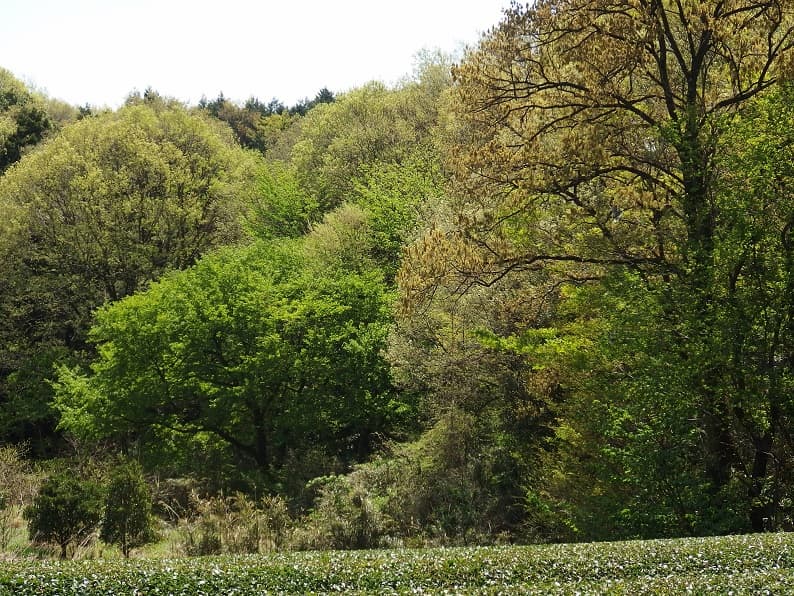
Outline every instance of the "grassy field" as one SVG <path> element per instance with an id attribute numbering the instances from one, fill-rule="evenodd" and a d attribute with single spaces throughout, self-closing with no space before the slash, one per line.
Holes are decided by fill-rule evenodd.
<path id="1" fill-rule="evenodd" d="M 100 594 L 181 595 L 295 593 L 452 594 L 771 594 L 794 593 L 794 534 L 771 534 L 715 538 L 536 546 L 295 553 L 254 556 L 59 562 L 31 561 L 8 561 L 0 563 L 0 595 L 75 595 Z"/>

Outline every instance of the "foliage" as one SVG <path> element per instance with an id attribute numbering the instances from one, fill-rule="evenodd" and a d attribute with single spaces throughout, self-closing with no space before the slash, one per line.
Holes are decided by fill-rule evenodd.
<path id="1" fill-rule="evenodd" d="M 771 534 L 700 539 L 545 546 L 289 553 L 260 556 L 229 556 L 208 558 L 62 562 L 10 561 L 0 567 L 0 591 L 21 596 L 31 594 L 90 595 L 137 591 L 143 593 L 168 593 L 176 595 L 284 592 L 291 593 L 397 593 L 548 594 L 724 593 L 747 594 L 790 592 L 794 584 L 791 534 Z"/>
<path id="2" fill-rule="evenodd" d="M 380 546 L 386 530 L 383 517 L 375 506 L 365 488 L 355 481 L 355 474 L 346 476 L 331 476 L 314 479 L 309 488 L 318 492 L 313 509 L 296 527 L 291 539 L 291 547 L 301 550 L 325 550 L 374 548 Z"/>
<path id="3" fill-rule="evenodd" d="M 61 283 L 71 278 L 87 284 L 104 298 L 115 300 L 141 289 L 141 285 L 167 268 L 185 268 L 212 246 L 238 239 L 239 198 L 250 160 L 234 146 L 222 129 L 181 108 L 179 104 L 139 104 L 72 124 L 4 176 L 0 196 L 3 204 L 22 211 L 19 217 L 25 245 L 20 247 L 31 276 L 43 276 L 46 267 L 57 271 Z M 88 306 L 97 304 L 95 297 Z"/>
<path id="4" fill-rule="evenodd" d="M 246 218 L 247 227 L 255 238 L 266 240 L 277 238 L 294 238 L 306 233 L 311 223 L 317 219 L 317 203 L 299 185 L 296 174 L 289 166 L 279 162 L 271 162 L 261 168 L 257 179 L 258 191 L 251 199 L 250 210 Z"/>
<path id="5" fill-rule="evenodd" d="M 381 355 L 388 329 L 388 311 L 384 287 L 376 274 L 344 274 L 321 277 L 303 273 L 299 244 L 282 242 L 221 251 L 201 260 L 194 269 L 169 275 L 144 292 L 99 310 L 91 336 L 100 351 L 88 376 L 74 369 L 61 368 L 56 386 L 63 425 L 81 436 L 138 438 L 142 445 L 160 435 L 177 432 L 171 437 L 211 435 L 235 451 L 241 471 L 252 464 L 271 483 L 279 475 L 290 451 L 322 446 L 345 458 L 365 457 L 376 434 L 389 431 L 401 404 L 393 398 L 387 366 Z"/>
<path id="6" fill-rule="evenodd" d="M 1 446 L 0 451 L 0 551 L 7 550 L 17 526 L 18 518 L 22 508 L 33 501 L 38 489 L 38 477 L 31 471 L 29 463 L 25 459 L 25 449 L 21 446 Z"/>
<path id="7" fill-rule="evenodd" d="M 125 558 L 129 557 L 131 550 L 155 540 L 154 521 L 152 515 L 152 504 L 149 489 L 139 464 L 133 461 L 126 461 L 115 465 L 110 475 L 107 485 L 103 518 L 101 524 L 100 539 L 107 544 L 118 544 Z"/>
<path id="8" fill-rule="evenodd" d="M 311 510 L 296 526 L 292 540 L 293 548 L 333 549 L 370 548 L 388 545 L 447 545 L 499 543 L 508 540 L 557 540 L 574 535 L 563 512 L 554 510 L 550 496 L 539 491 L 525 497 L 526 485 L 533 481 L 533 458 L 525 450 L 532 441 L 507 432 L 497 410 L 481 412 L 477 418 L 459 410 L 450 410 L 415 441 L 389 444 L 387 449 L 369 462 L 358 465 L 347 474 L 316 478 L 307 487 L 317 493 Z"/>
<path id="9" fill-rule="evenodd" d="M 38 483 L 36 475 L 31 468 L 30 464 L 25 458 L 28 452 L 24 446 L 7 445 L 0 447 L 0 488 L 0 494 L 3 498 L 6 506 L 23 506 L 30 503 L 38 490 Z"/>
<path id="10" fill-rule="evenodd" d="M 350 197 L 357 181 L 362 179 L 360 168 L 379 163 L 400 164 L 416 147 L 429 141 L 437 119 L 437 102 L 442 91 L 450 83 L 449 76 L 440 74 L 443 70 L 443 57 L 431 56 L 419 68 L 415 78 L 392 90 L 380 83 L 371 83 L 340 96 L 332 103 L 318 105 L 306 115 L 300 126 L 300 135 L 292 150 L 291 161 L 306 192 L 317 199 L 321 214 L 331 210 Z"/>
<path id="11" fill-rule="evenodd" d="M 288 109 L 277 98 L 265 103 L 252 96 L 241 106 L 229 100 L 221 93 L 215 100 L 209 101 L 204 98 L 199 102 L 199 108 L 208 112 L 220 120 L 228 124 L 234 132 L 240 144 L 244 147 L 257 150 L 264 154 L 269 154 L 278 143 L 280 134 L 273 134 L 279 130 L 283 131 L 297 117 L 301 117 L 317 105 L 331 103 L 335 100 L 334 94 L 326 88 L 322 88 L 313 100 L 305 99 Z"/>
<path id="12" fill-rule="evenodd" d="M 0 355 L 5 363 L 7 377 L 0 382 L 0 435 L 9 441 L 28 441 L 30 456 L 40 458 L 55 454 L 60 441 L 54 430 L 55 423 L 51 406 L 52 392 L 50 387 L 44 380 L 51 376 L 54 364 L 73 361 L 74 356 L 63 346 L 51 346 L 45 340 L 38 344 L 35 332 L 30 332 L 28 337 L 20 338 L 18 334 L 28 329 L 6 329 L 8 342 L 0 350 Z M 47 332 L 43 329 L 39 329 L 44 336 Z"/>
<path id="13" fill-rule="evenodd" d="M 27 150 L 38 143 L 55 127 L 47 111 L 47 106 L 43 98 L 37 96 L 28 89 L 7 70 L 0 67 L 0 175 L 10 166 L 18 161 Z"/>
<path id="14" fill-rule="evenodd" d="M 402 509 L 415 526 L 410 532 L 456 542 L 471 540 L 493 541 L 501 532 L 541 540 L 558 539 L 568 536 L 563 515 L 531 520 L 522 505 L 528 492 L 538 495 L 554 465 L 545 454 L 555 447 L 554 429 L 566 394 L 559 372 L 529 356 L 509 339 L 537 332 L 556 312 L 557 296 L 537 288 L 544 282 L 543 273 L 516 274 L 504 283 L 490 287 L 433 286 L 432 297 L 416 308 L 402 310 L 389 342 L 389 357 L 398 386 L 419 396 L 426 432 L 407 452 L 400 455 L 405 470 L 398 474 L 393 487 L 402 495 L 395 502 L 397 513 Z M 443 256 L 429 265 L 439 272 L 452 265 Z M 400 276 L 401 284 L 414 262 L 404 261 Z"/>
<path id="15" fill-rule="evenodd" d="M 230 497 L 219 496 L 200 501 L 196 516 L 181 523 L 178 528 L 181 537 L 179 547 L 187 556 L 200 556 L 218 554 L 239 554 L 269 552 L 279 550 L 285 546 L 292 523 L 285 499 L 279 496 L 265 497 L 256 502 L 242 493 L 236 493 Z"/>
<path id="16" fill-rule="evenodd" d="M 415 75 L 392 87 L 374 82 L 336 97 L 328 89 L 290 109 L 253 98 L 241 106 L 221 96 L 193 111 L 148 89 L 116 112 L 75 111 L 40 97 L 0 69 L 0 174 L 0 310 L 0 439 L 29 441 L 35 456 L 56 445 L 55 417 L 78 438 L 137 455 L 163 475 L 193 475 L 212 496 L 192 518 L 190 498 L 173 508 L 190 554 L 259 552 L 291 545 L 302 548 L 363 548 L 395 543 L 467 544 L 473 541 L 603 539 L 718 534 L 793 528 L 794 445 L 789 430 L 794 419 L 794 196 L 794 90 L 794 13 L 787 1 L 713 0 L 595 3 L 588 0 L 544 0 L 509 10 L 456 67 L 440 54 L 424 54 Z M 249 497 L 263 490 L 274 495 L 271 508 Z M 584 588 L 625 589 L 599 583 L 600 575 Z M 63 131 L 38 144 L 55 122 Z"/>
<path id="17" fill-rule="evenodd" d="M 369 258 L 383 270 L 388 280 L 395 277 L 400 260 L 402 249 L 419 235 L 421 222 L 427 222 L 445 197 L 445 177 L 436 151 L 431 145 L 420 145 L 411 150 L 397 162 L 377 162 L 360 166 L 361 176 L 356 182 L 351 201 L 366 212 L 370 237 Z"/>
<path id="18" fill-rule="evenodd" d="M 68 545 L 89 537 L 100 523 L 102 512 L 102 492 L 100 487 L 91 481 L 82 480 L 69 470 L 51 475 L 44 480 L 34 501 L 24 510 L 24 516 L 28 523 L 29 538 L 35 542 L 53 543 L 59 546 L 61 559 L 66 559 Z"/>
<path id="19" fill-rule="evenodd" d="M 748 104 L 725 131 L 719 157 L 720 177 L 714 188 L 718 213 L 714 219 L 713 253 L 708 275 L 697 292 L 688 281 L 645 278 L 615 271 L 596 288 L 573 294 L 569 309 L 580 317 L 600 317 L 600 328 L 590 328 L 593 350 L 578 382 L 579 391 L 567 418 L 580 460 L 596 448 L 597 457 L 584 468 L 573 465 L 574 476 L 593 476 L 593 499 L 584 511 L 601 501 L 594 519 L 613 519 L 597 535 L 613 535 L 617 526 L 635 536 L 719 533 L 789 527 L 792 511 L 785 493 L 792 480 L 791 441 L 787 433 L 791 412 L 788 396 L 791 382 L 791 250 L 787 232 L 792 216 L 785 181 L 789 179 L 787 140 L 791 134 L 791 93 L 784 87 Z"/>
<path id="20" fill-rule="evenodd" d="M 338 272 L 359 273 L 379 271 L 372 257 L 375 247 L 375 239 L 371 226 L 370 214 L 355 204 L 345 203 L 324 215 L 323 220 L 313 225 L 303 240 L 307 259 L 307 268 L 319 274 L 329 270 Z"/>
<path id="21" fill-rule="evenodd" d="M 579 503 L 582 520 L 610 511 L 607 536 L 618 526 L 634 535 L 655 536 L 765 529 L 777 517 L 785 518 L 783 493 L 790 477 L 790 445 L 781 430 L 787 423 L 789 340 L 788 200 L 767 191 L 777 166 L 760 147 L 785 154 L 790 126 L 786 99 L 777 109 L 781 116 L 772 128 L 753 111 L 771 99 L 789 77 L 794 30 L 791 11 L 771 3 L 702 1 L 684 5 L 667 3 L 605 5 L 554 0 L 525 7 L 516 5 L 455 71 L 457 81 L 444 134 L 448 166 L 454 173 L 451 214 L 409 247 L 399 277 L 405 309 L 419 312 L 444 311 L 443 300 L 481 291 L 497 300 L 508 288 L 526 285 L 514 296 L 548 305 L 544 312 L 534 309 L 507 329 L 485 326 L 495 343 L 522 355 L 536 378 L 564 390 L 560 420 L 547 420 L 546 432 L 555 431 L 562 452 L 549 477 L 570 477 L 565 496 Z M 590 505 L 601 500 L 597 515 L 579 500 L 581 479 L 593 479 Z M 744 20 L 751 11 L 764 18 Z"/>
<path id="22" fill-rule="evenodd" d="M 207 249 L 242 238 L 240 218 L 252 173 L 250 156 L 237 148 L 221 126 L 187 111 L 178 104 L 161 101 L 133 105 L 72 123 L 5 173 L 0 182 L 0 208 L 9 220 L 0 231 L 0 250 L 2 254 L 0 384 L 0 431 L 9 440 L 31 440 L 34 451 L 41 451 L 41 435 L 52 436 L 54 423 L 49 405 L 52 394 L 44 380 L 50 376 L 54 360 L 73 363 L 87 347 L 86 336 L 93 310 L 107 300 L 116 300 L 137 291 L 166 270 L 191 266 Z"/>

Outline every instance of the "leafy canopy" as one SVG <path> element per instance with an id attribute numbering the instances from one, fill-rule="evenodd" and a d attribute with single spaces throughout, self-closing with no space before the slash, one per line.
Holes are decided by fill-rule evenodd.
<path id="1" fill-rule="evenodd" d="M 326 271 L 322 277 L 303 269 L 300 243 L 284 241 L 224 250 L 202 259 L 193 269 L 168 275 L 144 292 L 99 309 L 90 336 L 99 351 L 88 375 L 62 367 L 56 387 L 58 407 L 62 414 L 62 426 L 82 435 L 108 437 L 126 433 L 141 435 L 147 428 L 191 434 L 206 433 L 215 437 L 266 474 L 280 468 L 288 451 L 320 446 L 340 455 L 365 453 L 375 433 L 387 430 L 396 413 L 387 368 L 381 353 L 390 324 L 387 297 L 378 274 Z"/>

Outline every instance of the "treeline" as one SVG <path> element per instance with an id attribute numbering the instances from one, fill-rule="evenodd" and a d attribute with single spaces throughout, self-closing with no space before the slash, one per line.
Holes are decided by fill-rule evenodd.
<path id="1" fill-rule="evenodd" d="M 301 546 L 359 547 L 395 544 L 581 540 L 694 535 L 785 529 L 791 527 L 794 302 L 793 100 L 791 86 L 792 11 L 776 4 L 702 1 L 680 9 L 666 2 L 613 9 L 579 2 L 513 9 L 457 66 L 436 53 L 425 55 L 413 75 L 392 88 L 375 82 L 339 95 L 327 90 L 289 110 L 277 100 L 239 105 L 220 97 L 191 108 L 147 90 L 115 111 L 67 110 L 26 89 L 5 71 L 0 79 L 0 134 L 6 162 L 0 184 L 0 335 L 0 441 L 25 447 L 33 459 L 78 468 L 122 454 L 138 461 L 152 482 L 187 478 L 207 499 L 233 491 L 282 499 L 291 517 L 316 530 Z"/>

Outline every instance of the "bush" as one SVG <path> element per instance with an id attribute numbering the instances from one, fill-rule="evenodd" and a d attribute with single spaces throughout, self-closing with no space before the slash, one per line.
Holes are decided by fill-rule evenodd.
<path id="1" fill-rule="evenodd" d="M 464 412 L 452 410 L 443 416 L 414 442 L 394 445 L 389 452 L 343 476 L 321 476 L 308 484 L 317 493 L 313 508 L 293 537 L 295 548 L 329 548 L 350 549 L 402 544 L 422 546 L 443 545 L 492 544 L 522 539 L 547 540 L 570 535 L 571 531 L 566 522 L 567 512 L 557 507 L 545 493 L 533 493 L 528 486 L 543 486 L 533 475 L 519 444 L 494 430 L 495 423 L 483 416 L 478 419 Z"/>
<path id="2" fill-rule="evenodd" d="M 140 467 L 136 462 L 131 461 L 123 463 L 114 469 L 110 478 L 105 503 L 105 510 L 100 537 L 106 543 L 119 545 L 125 558 L 129 558 L 130 550 L 156 540 L 151 511 L 152 507 L 150 492 Z"/>
<path id="3" fill-rule="evenodd" d="M 17 446 L 2 446 L 0 450 L 0 550 L 7 550 L 14 534 L 19 524 L 19 514 L 22 507 L 33 500 L 37 491 L 37 478 L 30 470 L 23 458 L 25 449 Z"/>
<path id="4" fill-rule="evenodd" d="M 33 542 L 57 544 L 60 548 L 60 557 L 66 560 L 68 546 L 73 542 L 87 538 L 93 533 L 100 521 L 103 503 L 101 488 L 93 482 L 80 480 L 70 469 L 48 477 L 43 483 L 32 504 L 25 508 L 23 516 L 28 522 L 29 537 Z"/>
<path id="5" fill-rule="evenodd" d="M 191 556 L 222 554 L 252 554 L 280 549 L 285 544 L 291 521 L 285 500 L 278 496 L 264 498 L 258 503 L 240 492 L 228 497 L 214 497 L 200 502 L 198 518 L 181 526 L 182 541 L 181 548 L 184 553 Z"/>
<path id="6" fill-rule="evenodd" d="M 329 476 L 316 479 L 309 484 L 320 490 L 313 509 L 293 535 L 293 545 L 299 549 L 361 549 L 379 547 L 385 535 L 385 520 L 371 500 L 364 487 L 358 483 L 355 473 L 347 476 Z"/>
<path id="7" fill-rule="evenodd" d="M 191 478 L 170 478 L 155 481 L 153 489 L 153 510 L 155 515 L 173 523 L 198 516 L 200 504 L 199 491 L 199 485 L 197 481 Z"/>
<path id="8" fill-rule="evenodd" d="M 38 479 L 31 471 L 25 459 L 26 451 L 25 447 L 11 445 L 0 447 L 0 489 L 6 500 L 6 506 L 21 506 L 31 503 L 37 492 L 38 486 Z"/>

